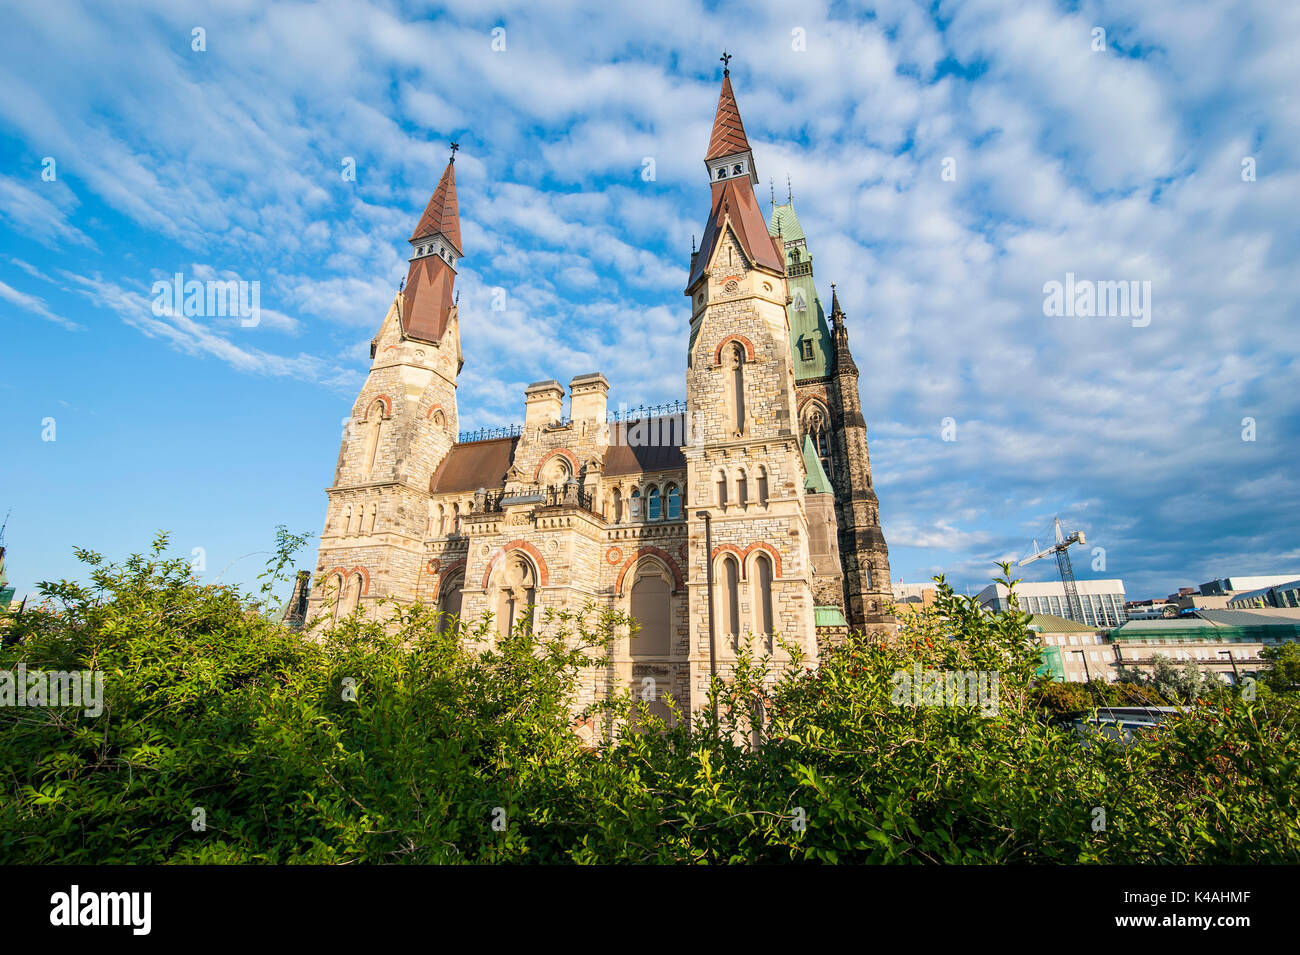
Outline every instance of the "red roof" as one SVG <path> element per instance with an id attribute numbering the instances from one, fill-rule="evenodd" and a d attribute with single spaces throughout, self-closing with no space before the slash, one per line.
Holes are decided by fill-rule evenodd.
<path id="1" fill-rule="evenodd" d="M 448 263 L 435 254 L 412 260 L 403 290 L 402 329 L 406 336 L 433 343 L 440 340 L 447 327 L 449 314 L 454 305 L 454 272 Z M 412 241 L 440 232 L 461 253 L 458 211 L 453 161 L 449 162 L 412 236 Z"/>
<path id="2" fill-rule="evenodd" d="M 454 305 L 453 291 L 454 273 L 449 265 L 437 256 L 428 256 L 411 261 L 403 293 L 402 316 L 402 331 L 409 337 L 432 343 L 438 342 L 446 330 L 449 314 Z"/>
<path id="3" fill-rule="evenodd" d="M 686 288 L 691 289 L 702 275 L 723 235 L 724 223 L 729 221 L 746 256 L 756 265 L 784 274 L 785 263 L 783 251 L 778 247 L 778 239 L 769 234 L 767 225 L 748 176 L 713 183 L 713 207 Z"/>
<path id="4" fill-rule="evenodd" d="M 440 232 L 452 243 L 458 253 L 462 253 L 454 169 L 454 160 L 447 166 L 428 204 L 411 237 L 412 241 Z"/>
<path id="5" fill-rule="evenodd" d="M 728 74 L 724 76 L 709 148 L 704 160 L 708 161 L 737 153 L 746 151 L 750 149 Z"/>
<path id="6" fill-rule="evenodd" d="M 432 494 L 473 492 L 481 488 L 492 490 L 504 487 L 519 437 L 508 437 L 453 445 L 431 478 L 430 489 Z"/>
<path id="7" fill-rule="evenodd" d="M 636 424 L 621 422 L 611 426 L 610 443 L 606 450 L 603 465 L 603 475 L 618 476 L 672 470 L 685 470 L 686 462 L 679 441 L 686 442 L 684 414 L 651 418 L 644 422 L 644 432 L 633 431 L 629 435 L 629 429 L 636 429 Z M 631 440 L 637 433 L 643 433 L 643 440 Z"/>

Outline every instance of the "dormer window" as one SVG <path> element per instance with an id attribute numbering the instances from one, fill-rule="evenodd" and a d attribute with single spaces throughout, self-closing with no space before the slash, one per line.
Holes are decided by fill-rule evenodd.
<path id="1" fill-rule="evenodd" d="M 813 342 L 809 339 L 804 339 L 801 343 L 803 361 L 811 361 L 814 357 L 814 349 Z"/>

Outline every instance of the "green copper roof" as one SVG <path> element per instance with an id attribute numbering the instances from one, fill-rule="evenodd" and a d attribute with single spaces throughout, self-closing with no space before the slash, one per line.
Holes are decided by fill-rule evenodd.
<path id="1" fill-rule="evenodd" d="M 1028 627 L 1040 627 L 1044 633 L 1054 633 L 1095 632 L 1098 628 L 1085 625 L 1057 615 L 1045 614 L 1032 614 Z"/>
<path id="2" fill-rule="evenodd" d="M 816 606 L 815 611 L 815 627 L 848 627 L 847 622 L 840 607 L 836 606 Z"/>
<path id="3" fill-rule="evenodd" d="M 771 235 L 776 236 L 779 232 L 787 243 L 806 238 L 791 202 L 774 208 L 771 218 L 769 229 Z"/>
<path id="4" fill-rule="evenodd" d="M 832 342 L 824 310 L 816 291 L 811 256 L 807 249 L 805 236 L 792 202 L 773 208 L 768 230 L 772 236 L 780 235 L 784 241 L 787 283 L 791 301 L 787 308 L 792 358 L 796 382 L 829 376 L 832 366 Z"/>
<path id="5" fill-rule="evenodd" d="M 810 493 L 834 493 L 813 443 L 811 434 L 806 434 L 803 449 L 803 457 L 807 472 L 805 483 L 805 490 Z"/>

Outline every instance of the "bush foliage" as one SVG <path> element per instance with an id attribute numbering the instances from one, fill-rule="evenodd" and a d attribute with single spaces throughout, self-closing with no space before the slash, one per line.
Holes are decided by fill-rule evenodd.
<path id="1" fill-rule="evenodd" d="M 1077 688 L 1035 686 L 1038 647 L 1019 612 L 989 615 L 940 581 L 938 602 L 887 643 L 856 635 L 811 670 L 800 665 L 771 676 L 767 660 L 746 654 L 714 688 L 716 707 L 668 729 L 627 692 L 591 713 L 609 741 L 589 747 L 575 734 L 570 699 L 614 636 L 634 625 L 618 612 L 550 613 L 537 634 L 521 628 L 482 653 L 471 649 L 488 631 L 439 623 L 427 607 L 396 608 L 388 627 L 353 617 L 318 635 L 294 633 L 270 619 L 266 603 L 230 587 L 198 584 L 184 560 L 165 558 L 162 536 L 151 553 L 116 565 L 83 551 L 92 584 L 43 583 L 47 606 L 26 614 L 6 632 L 0 670 L 102 670 L 106 705 L 98 717 L 56 708 L 0 707 L 0 863 L 455 863 L 548 862 L 722 863 L 852 862 L 971 863 L 1300 862 L 1299 748 L 1293 694 L 1278 692 L 1251 704 L 1225 692 L 1127 745 L 1099 740 L 1085 746 L 1051 717 L 1096 703 L 1070 698 Z M 997 715 L 969 706 L 898 706 L 890 699 L 895 674 L 914 667 L 1000 673 Z M 751 746 L 755 720 L 764 722 L 762 746 Z"/>

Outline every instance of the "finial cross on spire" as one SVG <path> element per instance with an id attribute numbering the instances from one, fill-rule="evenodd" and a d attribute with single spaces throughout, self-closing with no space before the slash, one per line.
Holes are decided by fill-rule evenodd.
<path id="1" fill-rule="evenodd" d="M 449 144 L 451 151 L 450 163 L 454 163 L 455 159 L 455 155 L 459 148 L 459 144 L 455 142 L 452 142 Z"/>
<path id="2" fill-rule="evenodd" d="M 733 55 L 727 53 L 724 48 L 724 52 L 720 58 L 720 59 L 724 64 L 724 76 L 729 76 L 729 62 Z"/>

